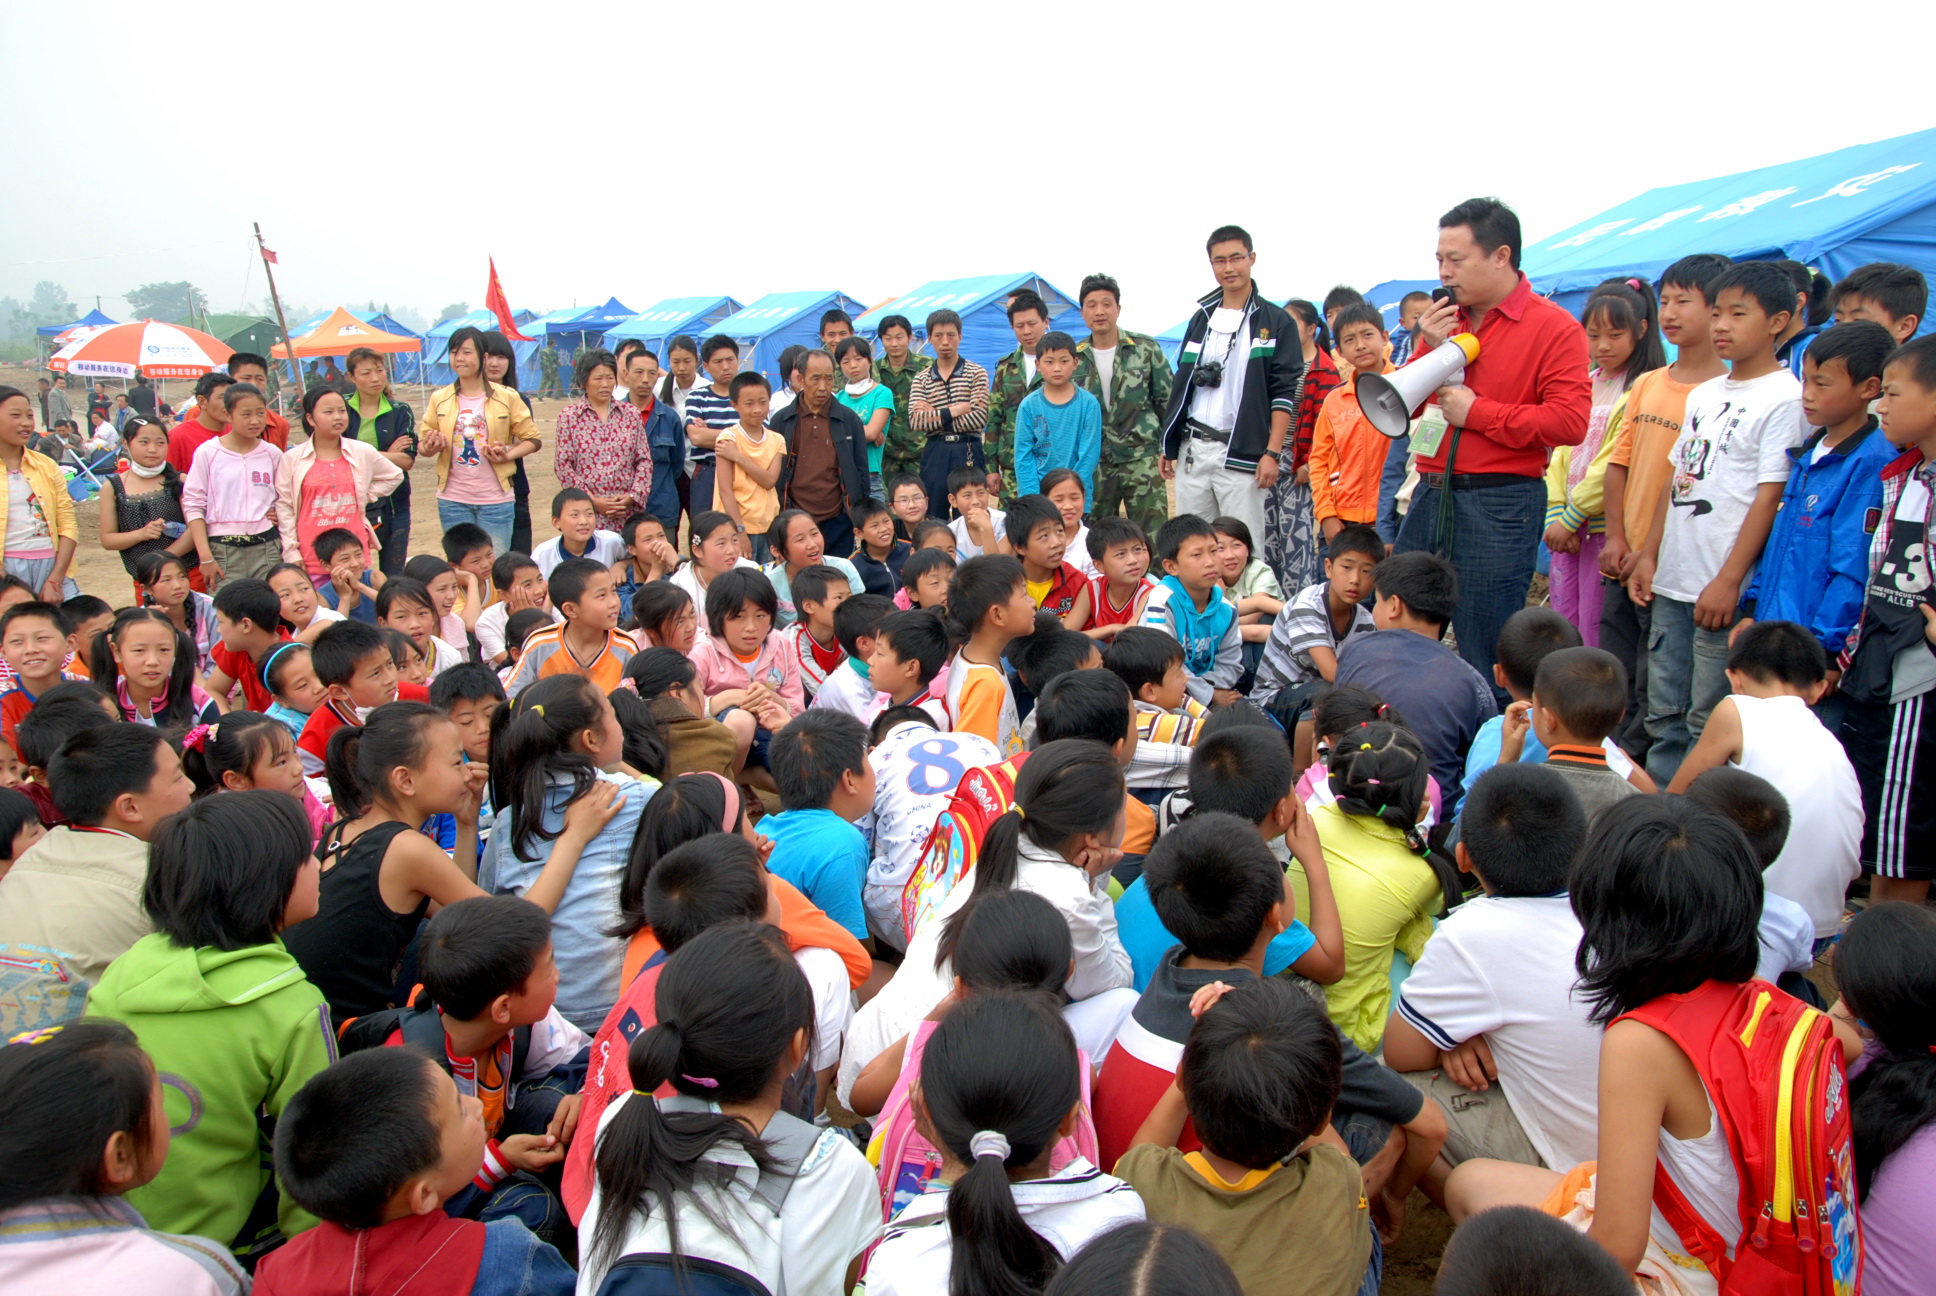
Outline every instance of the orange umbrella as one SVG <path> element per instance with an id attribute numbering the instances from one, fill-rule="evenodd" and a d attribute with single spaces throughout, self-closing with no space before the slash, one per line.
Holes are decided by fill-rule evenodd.
<path id="1" fill-rule="evenodd" d="M 415 352 L 421 350 L 421 340 L 393 334 L 361 321 L 339 305 L 315 330 L 292 340 L 296 357 L 340 356 L 360 347 L 382 353 Z M 290 349 L 280 344 L 271 349 L 272 357 L 287 360 Z"/>

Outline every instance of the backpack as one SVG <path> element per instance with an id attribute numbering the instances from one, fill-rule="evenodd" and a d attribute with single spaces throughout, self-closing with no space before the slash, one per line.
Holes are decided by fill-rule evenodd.
<path id="1" fill-rule="evenodd" d="M 724 1262 L 694 1257 L 676 1257 L 668 1253 L 630 1253 L 615 1260 L 596 1289 L 596 1296 L 773 1296 L 769 1288 L 754 1275 Z M 823 1132 L 808 1122 L 781 1111 L 772 1116 L 762 1136 L 775 1165 L 760 1173 L 753 1200 L 771 1210 L 771 1225 L 755 1230 L 761 1234 L 777 1233 L 781 1212 L 801 1167 L 815 1148 Z"/>
<path id="2" fill-rule="evenodd" d="M 385 1046 L 393 1034 L 401 1033 L 401 1044 L 416 1050 L 433 1060 L 448 1073 L 453 1070 L 445 1045 L 445 1032 L 439 1011 L 425 999 L 422 985 L 413 987 L 407 1007 L 385 1010 L 346 1019 L 337 1029 L 337 1052 L 343 1056 L 366 1049 Z M 520 1026 L 513 1029 L 511 1062 L 507 1072 L 506 1097 L 508 1110 L 517 1077 L 522 1075 L 531 1045 L 531 1026 Z"/>
<path id="3" fill-rule="evenodd" d="M 1740 1183 L 1740 1235 L 1732 1240 L 1721 1237 L 1688 1202 L 1661 1164 L 1656 1167 L 1653 1201 L 1690 1251 L 1716 1276 L 1722 1296 L 1852 1296 L 1859 1288 L 1862 1260 L 1847 1084 L 1840 1045 L 1827 1017 L 1760 979 L 1736 985 L 1710 981 L 1690 993 L 1663 996 L 1616 1019 L 1640 1021 L 1673 1039 L 1694 1065 L 1723 1127 Z"/>
<path id="4" fill-rule="evenodd" d="M 0 1043 L 20 1034 L 68 1023 L 83 1017 L 91 983 L 73 967 L 66 956 L 42 946 L 0 941 Z"/>
<path id="5" fill-rule="evenodd" d="M 970 873 L 990 824 L 1014 806 L 1016 776 L 1027 757 L 1027 752 L 1001 764 L 967 770 L 922 850 L 919 860 L 903 888 L 900 906 L 905 933 L 908 939 L 940 909 L 952 889 Z"/>

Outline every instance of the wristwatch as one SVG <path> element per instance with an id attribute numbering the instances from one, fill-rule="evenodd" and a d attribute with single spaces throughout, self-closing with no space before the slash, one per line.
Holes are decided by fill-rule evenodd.
<path id="1" fill-rule="evenodd" d="M 1281 466 L 1281 451 L 1267 448 L 1260 453 L 1260 457 L 1267 455 Z"/>

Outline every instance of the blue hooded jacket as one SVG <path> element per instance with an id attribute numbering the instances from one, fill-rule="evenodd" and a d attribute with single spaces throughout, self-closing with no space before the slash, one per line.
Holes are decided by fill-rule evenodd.
<path id="1" fill-rule="evenodd" d="M 1819 429 L 1802 445 L 1788 452 L 1795 463 L 1760 563 L 1743 600 L 1743 611 L 1759 620 L 1790 620 L 1809 628 L 1832 658 L 1842 649 L 1862 608 L 1868 574 L 1868 550 L 1880 516 L 1882 471 L 1899 453 L 1871 418 L 1865 426 L 1815 462 L 1809 462 L 1827 429 Z"/>

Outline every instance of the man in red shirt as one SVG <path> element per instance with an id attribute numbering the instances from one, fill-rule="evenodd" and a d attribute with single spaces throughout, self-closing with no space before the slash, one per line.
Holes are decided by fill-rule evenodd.
<path id="1" fill-rule="evenodd" d="M 200 445 L 221 435 L 226 424 L 226 405 L 223 393 L 235 380 L 227 374 L 209 373 L 198 379 L 194 391 L 196 405 L 194 416 L 183 420 L 171 431 L 166 461 L 184 475 L 188 472 L 195 451 Z"/>
<path id="2" fill-rule="evenodd" d="M 1446 557 L 1458 568 L 1460 588 L 1452 623 L 1460 654 L 1488 680 L 1492 679 L 1497 635 L 1507 619 L 1524 605 L 1535 568 L 1545 509 L 1543 475 L 1551 448 L 1583 442 L 1591 406 L 1587 343 L 1582 327 L 1565 309 L 1535 294 L 1519 268 L 1522 245 L 1518 216 L 1495 198 L 1462 202 L 1440 218 L 1437 254 L 1441 283 L 1454 291 L 1453 299 L 1437 302 L 1418 320 L 1414 364 L 1459 332 L 1474 333 L 1482 348 L 1461 383 L 1442 387 L 1412 436 L 1421 480 L 1399 533 L 1394 552 L 1429 549 Z M 1436 415 L 1443 414 L 1443 436 L 1434 436 Z"/>

